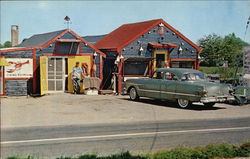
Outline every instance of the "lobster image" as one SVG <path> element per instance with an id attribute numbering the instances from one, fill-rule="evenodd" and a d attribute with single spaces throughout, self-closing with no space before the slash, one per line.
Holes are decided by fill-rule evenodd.
<path id="1" fill-rule="evenodd" d="M 7 62 L 13 67 L 5 71 L 9 72 L 7 73 L 12 73 L 21 69 L 23 65 L 28 64 L 31 62 L 28 60 L 22 63 L 20 62 L 15 62 L 11 61 Z"/>

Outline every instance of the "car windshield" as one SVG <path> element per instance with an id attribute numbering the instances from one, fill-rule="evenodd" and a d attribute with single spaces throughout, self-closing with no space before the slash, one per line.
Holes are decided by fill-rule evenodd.
<path id="1" fill-rule="evenodd" d="M 204 73 L 187 73 L 189 74 L 185 74 L 182 78 L 183 80 L 194 81 L 202 81 L 206 80 L 206 77 Z"/>

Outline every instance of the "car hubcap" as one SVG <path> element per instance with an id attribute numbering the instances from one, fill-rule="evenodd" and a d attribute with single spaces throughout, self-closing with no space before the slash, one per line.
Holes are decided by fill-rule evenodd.
<path id="1" fill-rule="evenodd" d="M 136 90 L 133 88 L 131 88 L 130 93 L 130 97 L 133 101 L 136 97 Z"/>
<path id="2" fill-rule="evenodd" d="M 178 99 L 178 103 L 180 107 L 184 108 L 188 106 L 189 102 L 188 100 L 182 99 Z"/>

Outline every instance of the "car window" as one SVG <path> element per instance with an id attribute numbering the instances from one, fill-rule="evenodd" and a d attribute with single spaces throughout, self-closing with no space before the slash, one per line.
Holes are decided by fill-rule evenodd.
<path id="1" fill-rule="evenodd" d="M 178 77 L 173 73 L 169 72 L 165 72 L 165 79 L 168 80 L 177 81 L 178 79 Z"/>
<path id="2" fill-rule="evenodd" d="M 205 74 L 201 73 L 187 73 L 189 74 L 185 74 L 182 78 L 184 80 L 185 79 L 186 80 L 193 81 L 197 81 L 206 80 Z"/>
<path id="3" fill-rule="evenodd" d="M 163 79 L 163 72 L 154 72 L 153 76 L 151 77 L 154 79 Z"/>

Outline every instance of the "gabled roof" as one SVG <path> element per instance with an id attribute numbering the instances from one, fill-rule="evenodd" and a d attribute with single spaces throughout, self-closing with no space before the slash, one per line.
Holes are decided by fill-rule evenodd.
<path id="1" fill-rule="evenodd" d="M 61 30 L 47 33 L 39 34 L 34 35 L 29 38 L 24 40 L 22 43 L 17 46 L 18 47 L 33 47 L 40 46 L 48 42 L 65 31 L 67 30 L 65 29 L 63 30 Z"/>
<path id="2" fill-rule="evenodd" d="M 0 53 L 5 52 L 17 51 L 26 50 L 38 49 L 42 49 L 48 46 L 52 43 L 56 41 L 59 41 L 59 37 L 60 38 L 65 34 L 69 32 L 77 38 L 79 42 L 81 41 L 85 43 L 90 47 L 96 52 L 100 54 L 104 57 L 106 57 L 106 56 L 103 52 L 98 49 L 93 45 L 83 38 L 81 37 L 71 30 L 67 29 L 63 29 L 65 30 L 61 30 L 47 33 L 39 34 L 34 35 L 28 39 L 24 40 L 21 44 L 16 47 L 10 48 L 8 48 L 4 50 L 0 49 Z M 69 39 L 67 39 L 67 41 L 72 41 Z M 64 39 L 60 39 L 61 42 Z"/>
<path id="3" fill-rule="evenodd" d="M 147 32 L 155 26 L 161 23 L 162 23 L 168 28 L 174 32 L 194 47 L 199 51 L 202 49 L 199 47 L 187 38 L 182 34 L 167 23 L 162 19 L 156 19 L 154 20 L 153 20 L 141 22 L 126 24 L 123 25 L 113 31 L 106 36 L 95 43 L 95 46 L 99 49 L 111 49 L 120 50 L 134 40 Z"/>
<path id="4" fill-rule="evenodd" d="M 105 35 L 97 35 L 85 36 L 81 37 L 83 38 L 89 42 L 89 43 L 94 44 L 99 40 L 106 36 L 108 34 L 103 34 Z"/>

